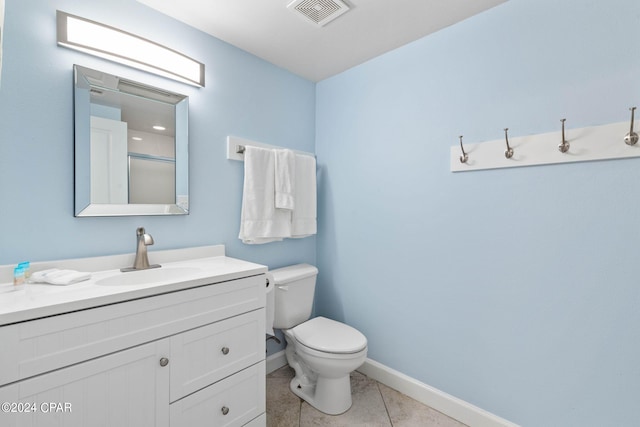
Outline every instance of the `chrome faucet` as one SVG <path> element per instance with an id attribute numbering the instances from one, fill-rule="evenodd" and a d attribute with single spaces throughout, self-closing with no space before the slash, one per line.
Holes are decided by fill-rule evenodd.
<path id="1" fill-rule="evenodd" d="M 135 259 L 133 267 L 123 268 L 120 270 L 123 272 L 142 270 L 153 268 L 158 268 L 162 266 L 158 264 L 150 265 L 148 260 L 147 247 L 154 244 L 152 236 L 146 233 L 144 227 L 140 227 L 136 229 L 137 241 L 137 246 Z"/>

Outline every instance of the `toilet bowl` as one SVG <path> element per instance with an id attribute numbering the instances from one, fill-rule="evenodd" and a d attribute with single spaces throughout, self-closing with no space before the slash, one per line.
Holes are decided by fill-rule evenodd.
<path id="1" fill-rule="evenodd" d="M 283 331 L 287 342 L 286 354 L 289 365 L 295 370 L 296 374 L 290 385 L 292 392 L 322 412 L 333 415 L 339 414 L 348 410 L 352 404 L 350 381 L 350 373 L 361 366 L 365 361 L 367 353 L 367 342 L 365 337 L 357 330 L 347 325 L 322 317 L 316 317 L 293 328 Z M 339 345 L 347 340 L 341 339 L 332 340 L 332 335 L 353 338 L 352 342 L 345 346 Z"/>
<path id="2" fill-rule="evenodd" d="M 290 384 L 291 391 L 317 409 L 328 414 L 335 415 L 347 411 L 352 405 L 350 381 L 350 373 L 363 364 L 367 354 L 367 338 L 360 332 L 351 326 L 323 317 L 317 317 L 310 319 L 317 269 L 307 263 L 270 271 L 269 276 L 275 283 L 274 310 L 274 328 L 282 329 L 287 343 L 285 351 L 288 364 L 295 370 L 295 375 Z"/>

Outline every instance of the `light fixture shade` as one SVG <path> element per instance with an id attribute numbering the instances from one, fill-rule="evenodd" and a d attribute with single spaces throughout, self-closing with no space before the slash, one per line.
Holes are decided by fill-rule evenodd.
<path id="1" fill-rule="evenodd" d="M 59 45 L 101 57 L 127 65 L 197 86 L 204 87 L 204 64 L 194 60 L 178 52 L 148 40 L 106 25 L 57 10 L 57 41 Z"/>

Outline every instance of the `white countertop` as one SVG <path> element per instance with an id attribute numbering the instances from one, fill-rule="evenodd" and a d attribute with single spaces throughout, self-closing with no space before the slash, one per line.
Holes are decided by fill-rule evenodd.
<path id="1" fill-rule="evenodd" d="M 206 247 L 218 249 L 214 251 L 193 251 L 193 249 L 168 251 L 164 253 L 149 254 L 150 263 L 162 261 L 160 270 L 180 269 L 180 278 L 159 278 L 149 283 L 127 285 L 99 284 L 105 278 L 139 274 L 139 272 L 121 273 L 119 268 L 96 271 L 90 267 L 98 265 L 108 265 L 114 261 L 120 262 L 121 256 L 99 258 L 102 264 L 96 262 L 97 257 L 84 260 L 72 260 L 76 270 L 92 272 L 91 279 L 71 285 L 61 286 L 28 283 L 17 288 L 11 283 L 0 283 L 0 326 L 13 323 L 85 309 L 164 293 L 266 273 L 268 267 L 225 256 L 223 247 L 221 253 L 219 247 Z M 55 261 L 33 265 L 32 272 L 56 266 Z M 192 259 L 184 259 L 188 254 L 201 255 L 205 253 L 215 255 Z M 61 268 L 69 268 L 67 263 L 60 261 Z M 108 279 L 117 283 L 119 279 Z M 129 280 L 133 275 L 124 279 Z"/>

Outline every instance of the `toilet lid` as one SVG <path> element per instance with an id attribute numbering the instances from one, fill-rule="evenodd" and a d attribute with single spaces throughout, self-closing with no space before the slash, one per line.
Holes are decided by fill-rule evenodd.
<path id="1" fill-rule="evenodd" d="M 356 353 L 364 349 L 367 345 L 367 339 L 361 332 L 354 328 L 342 323 L 322 317 L 316 317 L 301 324 L 292 329 L 297 341 L 303 345 L 312 349 L 329 353 Z"/>

